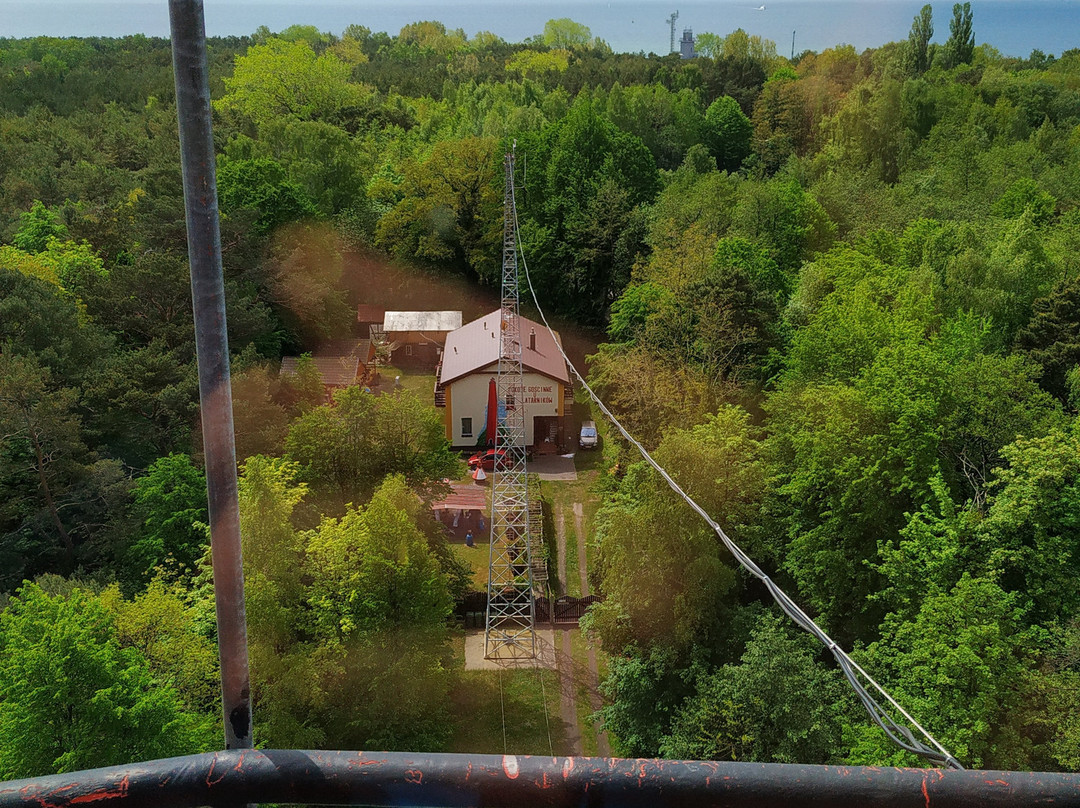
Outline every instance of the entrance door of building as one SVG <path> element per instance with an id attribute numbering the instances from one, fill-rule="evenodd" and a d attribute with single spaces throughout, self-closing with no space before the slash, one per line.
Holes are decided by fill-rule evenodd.
<path id="1" fill-rule="evenodd" d="M 535 454 L 552 454 L 560 452 L 560 420 L 558 416 L 535 416 L 533 427 L 534 444 L 533 449 Z"/>

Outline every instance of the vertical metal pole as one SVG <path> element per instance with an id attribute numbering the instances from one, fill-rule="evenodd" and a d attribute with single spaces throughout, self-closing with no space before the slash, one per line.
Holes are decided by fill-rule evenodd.
<path id="1" fill-rule="evenodd" d="M 228 749 L 253 747 L 237 481 L 226 321 L 204 19 L 202 0 L 170 0 L 169 7 L 194 313 L 208 497 L 226 745 Z"/>

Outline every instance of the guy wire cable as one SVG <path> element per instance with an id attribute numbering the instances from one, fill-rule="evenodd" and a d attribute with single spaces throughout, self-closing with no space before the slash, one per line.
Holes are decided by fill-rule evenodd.
<path id="1" fill-rule="evenodd" d="M 541 686 L 543 708 L 545 721 L 545 725 L 550 755 L 554 756 L 551 732 L 550 731 L 550 720 L 546 692 L 544 672 L 540 664 L 537 662 L 534 667 L 538 674 Z"/>
<path id="2" fill-rule="evenodd" d="M 503 692 L 502 667 L 498 666 L 498 675 L 500 702 L 500 709 L 502 726 L 503 744 L 503 755 L 507 754 L 507 739 L 505 713 L 505 708 Z"/>
<path id="3" fill-rule="evenodd" d="M 652 457 L 642 444 L 633 437 L 599 398 L 570 360 L 550 326 L 533 287 L 517 226 L 516 205 L 511 178 L 511 197 L 514 202 L 514 223 L 519 253 L 531 296 L 543 323 L 550 333 L 560 353 L 575 377 L 607 418 L 665 481 L 714 531 L 741 566 L 762 582 L 785 614 L 804 630 L 819 640 L 835 658 L 842 672 L 873 720 L 893 743 L 905 750 L 930 761 L 955 769 L 965 768 L 959 762 L 787 595 L 758 566 L 726 533 L 672 478 Z M 893 720 L 859 681 L 858 676 L 862 677 L 936 748 L 930 748 L 917 739 L 909 728 Z"/>

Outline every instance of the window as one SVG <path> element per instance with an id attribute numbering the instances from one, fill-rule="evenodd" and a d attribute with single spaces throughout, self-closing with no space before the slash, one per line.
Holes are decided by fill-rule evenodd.
<path id="1" fill-rule="evenodd" d="M 406 350 L 405 351 L 406 356 L 412 356 L 413 354 L 413 345 L 409 344 L 405 346 Z"/>
<path id="2" fill-rule="evenodd" d="M 472 417 L 463 417 L 461 420 L 461 433 L 462 437 L 473 437 L 472 426 Z"/>

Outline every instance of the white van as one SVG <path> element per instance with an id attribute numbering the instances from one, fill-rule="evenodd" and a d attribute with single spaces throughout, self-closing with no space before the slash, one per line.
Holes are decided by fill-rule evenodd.
<path id="1" fill-rule="evenodd" d="M 596 426 L 593 421 L 586 421 L 582 423 L 579 439 L 579 446 L 583 449 L 589 449 L 596 448 L 598 444 L 598 438 Z"/>

